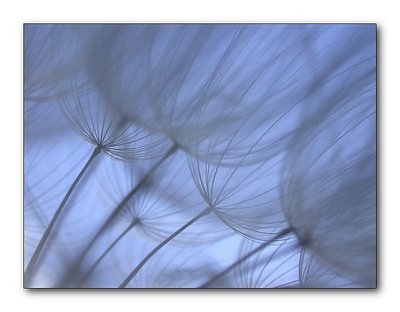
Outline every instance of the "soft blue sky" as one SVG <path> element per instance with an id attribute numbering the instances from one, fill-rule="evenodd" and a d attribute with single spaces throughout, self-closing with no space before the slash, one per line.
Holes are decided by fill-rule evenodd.
<path id="1" fill-rule="evenodd" d="M 112 131 L 121 131 L 113 122 L 122 122 L 145 129 L 157 135 L 136 142 L 134 146 L 151 143 L 160 136 L 179 143 L 198 167 L 190 173 L 186 156 L 182 150 L 163 165 L 147 187 L 150 194 L 141 204 L 148 205 L 161 193 L 167 197 L 156 201 L 155 212 L 162 212 L 148 224 L 156 233 L 155 238 L 135 229 L 125 237 L 99 267 L 95 277 L 88 285 L 94 287 L 115 287 L 134 266 L 157 242 L 183 224 L 207 205 L 196 188 L 191 176 L 203 172 L 205 178 L 220 160 L 223 167 L 218 169 L 214 187 L 230 195 L 230 186 L 235 194 L 220 206 L 237 209 L 226 210 L 231 221 L 227 222 L 237 231 L 245 224 L 244 234 L 256 239 L 264 239 L 273 227 L 258 229 L 260 215 L 283 223 L 286 199 L 302 187 L 288 183 L 288 175 L 293 174 L 292 181 L 315 159 L 317 169 L 308 171 L 310 179 L 318 178 L 318 173 L 333 168 L 360 162 L 375 152 L 375 70 L 376 30 L 373 24 L 315 25 L 252 25 L 242 28 L 237 25 L 192 26 L 162 25 L 157 26 L 119 25 L 58 25 L 50 29 L 48 25 L 26 24 L 25 29 L 25 104 L 24 171 L 25 266 L 54 211 L 94 148 L 72 129 L 62 109 L 67 100 L 76 114 L 97 119 L 88 128 L 94 128 L 104 120 L 112 124 Z M 131 172 L 123 161 L 113 159 L 101 154 L 81 182 L 66 206 L 35 281 L 37 287 L 52 287 L 56 276 L 61 274 L 116 204 L 130 188 Z M 236 260 L 243 238 L 212 215 L 187 231 L 173 244 L 150 262 L 141 279 L 145 286 L 156 287 L 157 283 L 152 280 L 162 265 L 172 264 L 195 275 L 187 287 L 196 287 L 209 274 L 218 271 Z M 93 261 L 123 229 L 123 222 L 118 222 L 95 247 L 83 267 Z M 334 194 L 341 184 L 340 178 L 335 185 L 324 181 L 315 185 L 310 193 Z M 134 172 L 142 176 L 156 160 L 129 160 Z M 372 162 L 358 175 L 374 179 L 376 163 Z M 77 91 L 84 106 L 77 106 L 71 91 Z M 291 272 L 281 278 L 281 284 L 294 279 Z M 294 257 L 284 265 L 289 268 L 298 263 L 298 258 Z M 176 251 L 184 247 L 186 252 L 175 257 Z M 246 204 L 249 197 L 254 197 L 251 207 Z M 327 192 L 321 191 L 324 183 L 329 184 Z M 270 270 L 281 263 L 272 261 Z M 95 94 L 88 96 L 84 92 L 88 89 Z M 205 158 L 215 165 L 208 167 Z M 105 105 L 105 109 L 96 109 L 97 105 Z M 222 236 L 230 236 L 224 240 L 216 241 Z M 347 130 L 356 128 L 347 136 Z M 251 182 L 242 184 L 247 177 Z M 328 148 L 334 142 L 336 148 Z"/>

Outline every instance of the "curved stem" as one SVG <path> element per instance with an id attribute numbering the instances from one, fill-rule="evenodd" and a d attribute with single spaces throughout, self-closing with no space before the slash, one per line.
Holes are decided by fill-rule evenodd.
<path id="1" fill-rule="evenodd" d="M 227 268 L 221 272 L 217 274 L 199 287 L 197 288 L 208 288 L 221 277 L 229 272 L 237 266 L 251 257 L 263 249 L 268 245 L 274 241 L 292 232 L 292 228 L 286 228 L 281 231 L 274 236 L 274 237 L 267 241 L 263 243 L 258 247 L 246 255 L 242 257 L 232 264 Z"/>
<path id="2" fill-rule="evenodd" d="M 150 177 L 156 170 L 168 157 L 172 155 L 177 151 L 178 147 L 175 143 L 166 153 L 147 173 L 139 182 L 122 200 L 113 211 L 111 215 L 107 219 L 105 222 L 96 233 L 74 263 L 71 267 L 71 269 L 66 272 L 62 278 L 60 283 L 58 283 L 58 287 L 68 287 L 69 285 L 74 279 L 79 269 L 82 262 L 95 243 L 103 233 L 120 213 L 124 207 L 129 201 L 140 189 L 147 181 Z"/>
<path id="3" fill-rule="evenodd" d="M 136 220 L 131 223 L 128 226 L 110 245 L 101 255 L 92 265 L 85 275 L 78 281 L 77 286 L 78 287 L 85 283 L 90 276 L 103 259 L 124 236 L 137 224 Z"/>
<path id="4" fill-rule="evenodd" d="M 196 216 L 189 221 L 184 225 L 173 233 L 166 239 L 154 248 L 135 268 L 126 278 L 120 285 L 119 288 L 125 288 L 129 283 L 137 274 L 141 269 L 151 258 L 156 253 L 167 244 L 174 238 L 177 236 L 187 228 L 200 219 L 205 216 L 209 214 L 212 210 L 210 207 L 208 207 L 205 209 Z"/>
<path id="5" fill-rule="evenodd" d="M 41 255 L 44 247 L 64 207 L 68 201 L 74 190 L 77 185 L 95 158 L 99 155 L 101 151 L 101 147 L 96 147 L 88 160 L 85 165 L 77 176 L 68 190 L 53 216 L 45 231 L 29 262 L 25 271 L 25 284 L 31 280 L 33 276 L 34 271 Z"/>

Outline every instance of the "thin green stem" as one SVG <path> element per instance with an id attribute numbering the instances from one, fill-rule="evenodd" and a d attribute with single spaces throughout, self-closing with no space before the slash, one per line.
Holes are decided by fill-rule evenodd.
<path id="1" fill-rule="evenodd" d="M 212 210 L 210 207 L 208 207 L 202 211 L 196 216 L 189 221 L 173 233 L 167 238 L 153 249 L 135 268 L 126 278 L 120 285 L 119 288 L 125 288 L 141 269 L 152 257 L 155 254 L 162 248 L 169 243 L 169 242 L 194 223 L 203 217 L 209 214 Z"/>
<path id="2" fill-rule="evenodd" d="M 101 151 L 101 147 L 97 146 L 94 150 L 90 157 L 83 168 L 75 179 L 65 195 L 62 201 L 54 214 L 43 235 L 31 258 L 25 271 L 25 284 L 30 282 L 33 276 L 35 269 L 39 262 L 39 259 L 42 254 L 43 250 L 56 223 L 62 211 L 72 194 L 74 190 L 85 173 L 95 158 L 99 155 Z"/>
<path id="3" fill-rule="evenodd" d="M 199 287 L 197 288 L 208 288 L 219 279 L 223 276 L 228 273 L 237 266 L 251 257 L 257 253 L 262 250 L 268 245 L 278 239 L 292 232 L 292 228 L 286 228 L 281 231 L 269 240 L 263 243 L 258 247 L 246 255 L 242 257 L 235 262 L 233 263 L 227 268 L 221 272 L 217 274 L 210 279 Z"/>

